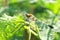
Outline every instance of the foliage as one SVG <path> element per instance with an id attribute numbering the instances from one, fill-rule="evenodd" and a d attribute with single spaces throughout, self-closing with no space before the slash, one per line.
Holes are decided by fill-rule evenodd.
<path id="1" fill-rule="evenodd" d="M 40 40 L 38 36 L 38 33 L 37 32 L 38 32 L 38 29 L 35 28 L 35 30 L 36 32 L 35 32 L 33 30 L 29 28 L 29 26 L 26 25 L 31 25 L 24 22 L 26 22 L 24 19 L 21 15 L 15 16 L 15 17 L 7 16 L 6 14 L 4 17 L 0 17 L 0 29 L 1 31 L 0 31 L 1 33 L 0 33 L 0 40 L 16 40 L 17 39 L 17 40 L 30 40 L 31 39 L 31 40 L 37 40 L 37 39 Z M 33 35 L 33 36 L 31 36 L 31 37 L 29 35 Z M 24 39 L 25 37 L 26 39 Z M 24 36 L 24 35 L 26 35 Z M 30 39 L 29 38 L 30 37 Z M 31 38 L 32 37 L 32 39 Z M 38 27 L 37 28 L 38 28 Z M 26 33 L 26 34 L 25 33 Z M 31 34 L 30 34 L 31 33 Z M 28 37 L 28 38 L 27 38 Z M 34 37 L 35 37 L 35 38 Z"/>
<path id="2" fill-rule="evenodd" d="M 54 0 L 56 1 L 52 0 L 53 1 L 48 0 L 50 1 L 46 0 L 48 1 L 44 0 L 35 0 L 37 1 L 33 0 L 8 0 L 7 3 L 8 1 L 8 6 L 5 7 L 3 1 L 5 0 L 1 1 L 3 0 L 0 0 L 0 40 L 60 40 L 60 0 Z M 36 23 L 32 22 L 29 22 L 24 19 L 26 19 L 25 16 L 22 16 L 26 13 L 30 13 L 34 15 L 37 19 L 38 20 L 34 22 Z M 50 28 L 48 25 L 52 26 L 54 28 Z"/>

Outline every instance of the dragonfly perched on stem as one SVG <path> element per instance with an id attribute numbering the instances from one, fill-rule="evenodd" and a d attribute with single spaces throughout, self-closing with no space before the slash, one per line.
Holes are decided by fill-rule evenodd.
<path id="1" fill-rule="evenodd" d="M 53 26 L 45 23 L 43 21 L 37 19 L 33 14 L 25 14 L 25 17 L 28 22 L 35 22 L 35 24 L 36 24 L 41 27 L 41 25 L 43 26 L 48 26 L 50 28 L 53 29 Z M 40 24 L 42 24 L 40 25 Z M 38 24 L 39 24 L 39 25 Z"/>

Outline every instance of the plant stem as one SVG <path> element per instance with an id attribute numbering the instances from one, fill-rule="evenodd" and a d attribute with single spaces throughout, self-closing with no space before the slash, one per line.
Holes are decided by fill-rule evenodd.
<path id="1" fill-rule="evenodd" d="M 51 28 L 50 28 L 47 35 L 47 40 L 49 40 L 49 37 L 51 32 Z"/>
<path id="2" fill-rule="evenodd" d="M 47 39 L 48 40 L 49 40 L 49 37 L 52 29 L 50 28 L 48 32 Z M 51 26 L 52 25 L 54 24 L 55 17 L 58 15 L 55 15 L 52 20 Z"/>

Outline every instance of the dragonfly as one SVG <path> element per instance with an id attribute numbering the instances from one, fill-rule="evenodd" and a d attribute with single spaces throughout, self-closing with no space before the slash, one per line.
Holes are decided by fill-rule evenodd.
<path id="1" fill-rule="evenodd" d="M 38 19 L 32 14 L 25 14 L 26 20 L 29 22 L 35 22 L 35 23 L 39 28 L 40 26 L 42 30 L 43 27 L 47 27 L 46 28 L 48 27 L 52 29 L 53 29 L 53 26 L 45 23 L 42 21 Z"/>

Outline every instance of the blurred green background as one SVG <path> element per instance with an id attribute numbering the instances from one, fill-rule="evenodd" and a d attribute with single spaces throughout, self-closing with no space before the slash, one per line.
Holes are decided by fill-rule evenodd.
<path id="1" fill-rule="evenodd" d="M 41 40 L 60 40 L 60 0 L 0 0 L 0 40 L 40 40 L 41 39 Z M 45 34 L 45 32 L 44 31 L 46 31 L 46 32 L 49 31 L 49 28 L 46 29 L 45 30 L 43 25 L 43 31 L 39 31 L 40 32 L 40 39 L 39 38 L 38 36 L 37 37 L 35 37 L 36 35 L 35 36 L 32 36 L 33 38 L 30 39 L 27 38 L 27 39 L 24 39 L 25 38 L 24 35 L 27 35 L 23 32 L 27 29 L 24 28 L 25 26 L 27 27 L 25 23 L 26 22 L 26 20 L 24 20 L 24 16 L 22 16 L 22 14 L 28 13 L 28 14 L 33 14 L 37 19 L 42 21 L 45 22 L 46 24 L 52 25 L 55 28 L 51 29 L 51 32 L 50 32 L 53 36 L 50 35 L 51 37 L 49 38 L 49 36 L 46 36 L 46 35 L 49 35 L 49 33 L 48 34 Z M 38 34 L 38 32 L 37 29 L 35 29 L 36 33 Z M 41 26 L 42 25 L 42 22 L 41 25 L 40 25 L 39 22 L 37 26 L 40 25 Z M 20 29 L 20 27 L 23 27 Z M 28 35 L 29 33 L 27 33 Z M 30 32 L 30 31 L 28 30 Z M 46 31 L 46 30 L 48 30 Z M 29 22 L 28 22 L 29 23 Z M 30 24 L 29 25 L 30 25 Z M 36 25 L 35 25 L 36 26 Z M 29 37 L 30 37 L 30 36 Z"/>

